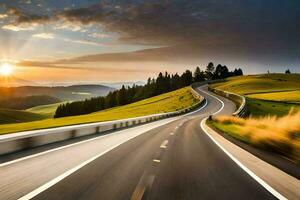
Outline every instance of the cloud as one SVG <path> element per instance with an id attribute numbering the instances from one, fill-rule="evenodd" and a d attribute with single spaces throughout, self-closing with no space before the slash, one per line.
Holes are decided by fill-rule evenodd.
<path id="1" fill-rule="evenodd" d="M 13 31 L 17 32 L 19 31 L 23 31 L 34 30 L 34 26 L 25 26 L 21 25 L 23 26 L 17 26 L 12 24 L 9 24 L 2 26 L 2 29 Z"/>
<path id="2" fill-rule="evenodd" d="M 4 19 L 8 17 L 8 15 L 6 14 L 0 14 L 0 19 Z"/>
<path id="3" fill-rule="evenodd" d="M 49 22 L 53 20 L 50 16 L 46 15 L 31 14 L 15 8 L 10 8 L 8 11 L 8 15 L 12 16 L 14 19 L 13 23 L 15 26 L 22 25 L 41 24 Z"/>
<path id="4" fill-rule="evenodd" d="M 54 29 L 59 29 L 57 30 L 62 29 L 69 30 L 75 32 L 84 32 L 88 31 L 81 26 L 82 25 L 67 22 L 63 21 L 65 22 L 59 22 L 57 25 L 56 23 Z"/>
<path id="5" fill-rule="evenodd" d="M 15 30 L 19 27 L 30 24 L 41 24 L 50 23 L 60 25 L 75 31 L 80 31 L 86 26 L 100 27 L 101 30 L 118 35 L 120 43 L 155 45 L 160 46 L 168 46 L 189 45 L 191 49 L 197 49 L 198 53 L 208 55 L 213 58 L 222 56 L 234 59 L 235 54 L 237 59 L 243 58 L 255 61 L 259 60 L 272 61 L 280 59 L 291 60 L 299 60 L 300 48 L 298 44 L 300 43 L 300 14 L 299 9 L 300 5 L 300 1 L 288 1 L 284 0 L 270 1 L 253 0 L 237 1 L 232 1 L 216 0 L 212 1 L 198 0 L 192 0 L 188 1 L 184 0 L 168 1 L 151 0 L 147 1 L 120 1 L 101 1 L 101 3 L 89 6 L 56 11 L 48 14 L 34 14 L 18 9 L 10 9 L 10 15 L 14 16 L 14 20 L 11 24 L 15 26 L 9 28 Z M 96 42 L 87 40 L 65 40 L 68 42 L 90 45 L 102 45 Z M 96 38 L 96 35 L 88 35 L 91 36 Z"/>
<path id="6" fill-rule="evenodd" d="M 32 35 L 32 37 L 44 39 L 54 39 L 55 37 L 55 35 L 51 33 L 40 33 Z"/>
<path id="7" fill-rule="evenodd" d="M 78 40 L 66 39 L 62 39 L 66 42 L 68 42 L 80 44 L 87 45 L 100 46 L 104 46 L 104 45 L 100 43 L 87 40 Z"/>
<path id="8" fill-rule="evenodd" d="M 104 39 L 102 38 L 107 38 L 111 37 L 107 34 L 101 33 L 92 33 L 88 35 L 91 36 L 89 37 Z"/>

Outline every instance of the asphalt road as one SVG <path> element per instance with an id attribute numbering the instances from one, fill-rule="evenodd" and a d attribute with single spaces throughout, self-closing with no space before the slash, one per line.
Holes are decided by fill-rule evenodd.
<path id="1" fill-rule="evenodd" d="M 218 114 L 231 114 L 235 109 L 235 105 L 230 101 L 221 97 L 217 97 L 224 102 L 224 106 L 216 99 L 209 95 L 206 87 L 201 87 L 198 92 L 207 99 L 207 106 L 192 114 L 173 119 L 168 119 L 108 135 L 82 143 L 63 148 L 6 165 L 0 167 L 0 199 L 16 199 L 21 197 L 39 199 L 84 199 L 119 200 L 130 199 L 134 200 L 143 199 L 243 199 L 272 199 L 276 198 L 246 173 L 223 152 L 203 131 L 199 125 L 202 120 L 209 115 L 218 111 L 223 108 Z"/>

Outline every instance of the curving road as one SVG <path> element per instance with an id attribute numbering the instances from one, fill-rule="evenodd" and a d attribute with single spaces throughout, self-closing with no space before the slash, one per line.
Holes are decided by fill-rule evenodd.
<path id="1" fill-rule="evenodd" d="M 209 115 L 214 113 L 223 114 L 230 114 L 234 112 L 235 106 L 231 101 L 215 95 L 207 91 L 207 85 L 196 89 L 207 101 L 204 107 L 190 114 L 179 117 L 163 120 L 75 143 L 41 152 L 37 154 L 29 151 L 25 157 L 17 158 L 9 162 L 0 164 L 0 199 L 16 199 L 20 198 L 27 199 L 31 198 L 38 199 L 86 199 L 117 200 L 130 199 L 134 200 L 145 199 L 169 199 L 173 200 L 180 199 L 276 199 L 273 195 L 251 177 L 225 154 L 204 132 L 200 126 L 201 121 Z"/>

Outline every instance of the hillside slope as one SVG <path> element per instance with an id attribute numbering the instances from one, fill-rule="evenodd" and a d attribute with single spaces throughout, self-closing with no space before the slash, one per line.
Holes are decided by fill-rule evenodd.
<path id="1" fill-rule="evenodd" d="M 287 114 L 292 108 L 300 111 L 300 74 L 265 74 L 261 75 L 254 75 L 238 77 L 229 78 L 225 80 L 225 82 L 214 84 L 211 86 L 218 89 L 228 91 L 239 94 L 243 95 L 247 97 L 250 113 L 254 116 L 260 116 L 271 115 L 282 116 Z"/>
<path id="2" fill-rule="evenodd" d="M 43 105 L 51 104 L 60 102 L 61 101 L 57 98 L 51 96 L 45 95 L 36 95 L 38 96 L 33 96 L 15 97 L 10 97 L 3 100 L 0 100 L 0 107 L 2 108 L 15 109 L 20 110 L 24 110 L 33 107 Z"/>
<path id="3" fill-rule="evenodd" d="M 1 109 L 0 107 L 0 124 L 9 124 L 25 122 L 35 121 L 44 119 L 46 118 L 42 115 L 37 114 L 35 113 L 24 111 L 15 110 L 7 109 Z"/>
<path id="4" fill-rule="evenodd" d="M 38 114 L 42 115 L 48 118 L 52 118 L 53 117 L 55 112 L 57 108 L 60 104 L 67 103 L 65 102 L 59 102 L 61 103 L 57 103 L 45 105 L 33 107 L 26 110 L 27 111 Z"/>
<path id="5" fill-rule="evenodd" d="M 116 107 L 91 114 L 71 117 L 67 117 L 55 119 L 49 119 L 38 121 L 26 123 L 11 124 L 5 125 L 0 125 L 0 134 L 22 131 L 39 129 L 62 126 L 77 124 L 106 121 L 129 118 L 161 113 L 170 112 L 189 107 L 197 102 L 198 100 L 194 98 L 190 91 L 190 87 L 186 87 L 178 90 L 160 95 L 154 97 L 130 104 L 122 106 Z"/>

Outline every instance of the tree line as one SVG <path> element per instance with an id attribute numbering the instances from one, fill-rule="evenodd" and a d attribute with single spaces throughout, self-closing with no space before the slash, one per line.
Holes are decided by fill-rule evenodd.
<path id="1" fill-rule="evenodd" d="M 199 82 L 207 80 L 212 80 L 221 79 L 233 76 L 238 76 L 243 75 L 242 69 L 238 68 L 233 71 L 229 71 L 228 67 L 219 64 L 215 67 L 211 61 L 207 66 L 205 71 L 203 71 L 197 66 L 194 72 L 187 70 L 180 75 L 178 73 L 170 74 L 167 72 L 164 73 L 160 72 L 156 78 L 148 78 L 147 83 L 143 86 L 134 85 L 131 87 L 126 87 L 123 85 L 121 89 L 110 92 L 107 96 L 103 97 L 96 97 L 84 100 L 85 101 L 77 101 L 63 104 L 59 105 L 55 113 L 54 118 L 87 114 L 94 112 L 99 111 L 117 106 L 125 105 L 131 103 L 155 96 L 161 94 L 175 90 L 184 87 L 188 86 L 195 82 Z"/>

